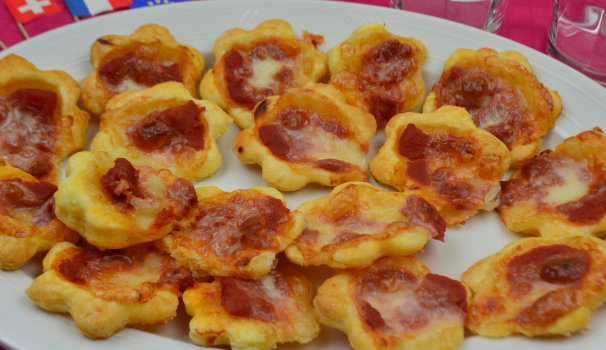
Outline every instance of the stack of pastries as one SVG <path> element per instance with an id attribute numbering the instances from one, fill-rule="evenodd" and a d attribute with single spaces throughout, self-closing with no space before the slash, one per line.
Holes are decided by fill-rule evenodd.
<path id="1" fill-rule="evenodd" d="M 518 332 L 530 337 L 569 335 L 583 329 L 606 299 L 606 242 L 596 237 L 606 235 L 606 136 L 599 127 L 568 138 L 554 150 L 540 152 L 541 138 L 553 127 L 563 108 L 559 94 L 538 81 L 526 57 L 515 51 L 457 49 L 447 60 L 442 75 L 427 97 L 422 72 L 428 54 L 421 40 L 394 35 L 378 24 L 365 24 L 325 54 L 318 49 L 324 37 L 304 31 L 300 40 L 286 21 L 268 20 L 252 30 L 231 29 L 218 38 L 213 48 L 216 64 L 203 75 L 204 57 L 196 48 L 177 42 L 166 28 L 151 23 L 126 36 L 109 35 L 99 38 L 91 47 L 92 74 L 80 85 L 63 71 L 40 71 L 21 56 L 10 55 L 0 60 L 0 269 L 17 270 L 37 253 L 46 252 L 42 272 L 25 292 L 32 301 L 47 311 L 71 314 L 77 327 L 90 338 L 107 338 L 127 326 L 164 324 L 176 316 L 180 297 L 191 317 L 190 340 L 201 346 L 229 345 L 234 349 L 271 349 L 285 342 L 308 343 L 319 335 L 322 323 L 345 332 L 353 349 L 455 349 L 469 334 L 501 338 Z M 464 224 L 480 211 L 496 211 L 510 230 L 540 236 L 519 239 L 468 268 L 459 281 L 433 273 L 413 255 L 429 244 L 448 244 L 447 227 Z M 242 130 L 233 141 L 233 154 L 244 164 L 258 164 L 268 186 L 227 191 L 198 182 L 215 174 L 223 161 L 216 142 L 234 121 Z M 312 183 L 335 188 L 328 196 L 311 200 L 290 211 L 281 191 L 296 191 Z M 335 274 L 315 289 L 307 278 L 320 265 L 332 268 Z M 367 163 L 371 139 L 383 124 L 386 141 Z M 84 149 L 90 114 L 101 124 L 88 153 Z M 72 154 L 63 180 L 59 182 L 61 162 Z M 368 184 L 369 172 L 376 182 L 396 190 L 390 191 Z M 288 259 L 291 266 L 278 266 L 278 256 Z M 508 181 L 500 181 L 509 169 L 514 171 Z M 422 113 L 405 112 L 422 104 Z M 77 106 L 80 97 L 88 112 Z"/>

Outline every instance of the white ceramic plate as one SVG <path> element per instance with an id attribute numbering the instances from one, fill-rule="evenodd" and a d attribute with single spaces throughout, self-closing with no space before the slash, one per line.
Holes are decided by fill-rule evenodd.
<path id="1" fill-rule="evenodd" d="M 26 58 L 43 70 L 54 69 L 65 70 L 80 82 L 90 74 L 89 49 L 97 37 L 109 34 L 129 34 L 142 24 L 155 23 L 168 27 L 178 41 L 192 45 L 205 55 L 207 69 L 214 64 L 212 47 L 217 37 L 230 28 L 237 27 L 251 29 L 265 20 L 279 18 L 290 22 L 298 35 L 303 29 L 325 36 L 325 43 L 319 47 L 324 52 L 347 38 L 354 30 L 365 23 L 374 22 L 383 24 L 394 34 L 420 39 L 427 46 L 428 60 L 424 68 L 424 76 L 428 92 L 441 74 L 445 60 L 456 49 L 490 47 L 497 50 L 516 50 L 528 57 L 540 81 L 559 92 L 565 109 L 555 128 L 544 138 L 544 148 L 553 148 L 567 137 L 600 125 L 605 130 L 606 90 L 581 74 L 537 51 L 498 36 L 452 22 L 426 16 L 378 7 L 344 3 L 304 0 L 224 0 L 186 3 L 122 12 L 70 25 L 39 36 L 1 53 L 0 58 L 12 52 Z M 98 349 L 199 349 L 188 338 L 189 317 L 181 304 L 177 317 L 164 326 L 125 329 L 107 340 L 95 341 L 87 338 L 80 333 L 69 316 L 45 312 L 33 304 L 23 292 L 41 271 L 42 256 L 38 256 L 21 270 L 10 272 L 0 271 L 0 343 L 14 349 L 63 349 L 67 350 Z M 473 263 L 500 250 L 506 244 L 522 236 L 509 231 L 495 212 L 479 214 L 462 227 L 447 229 L 445 243 L 434 241 L 428 243 L 424 252 L 416 254 L 433 272 L 457 279 Z M 567 349 L 606 350 L 606 307 L 599 310 L 586 330 L 569 338 L 537 339 L 515 336 L 502 339 L 492 339 L 475 336 L 469 337 L 459 346 L 460 350 L 491 350 L 516 348 L 516 350 Z M 267 184 L 262 180 L 260 167 L 241 164 L 231 152 L 232 142 L 239 130 L 234 123 L 218 143 L 224 158 L 222 166 L 214 176 L 196 185 L 214 185 L 228 191 Z M 285 344 L 279 348 L 318 349 L 350 349 L 347 338 L 338 331 L 325 326 L 320 336 L 308 345 Z M 312 185 L 293 193 L 284 193 L 289 206 L 292 210 L 305 201 L 328 194 L 331 189 Z M 327 268 L 301 268 L 316 286 L 331 275 Z M 375 155 L 384 141 L 382 127 L 372 141 L 368 160 Z M 98 129 L 98 122 L 92 121 L 89 133 L 89 142 Z M 281 254 L 281 265 L 286 259 Z"/>

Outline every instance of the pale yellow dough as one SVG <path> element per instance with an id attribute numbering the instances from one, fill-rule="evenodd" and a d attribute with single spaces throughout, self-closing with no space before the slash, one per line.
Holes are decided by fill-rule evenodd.
<path id="1" fill-rule="evenodd" d="M 261 297 L 271 306 L 265 306 L 275 311 L 273 319 L 269 317 L 261 318 L 231 315 L 222 306 L 222 289 L 223 283 L 227 278 L 219 277 L 212 283 L 204 283 L 184 293 L 183 299 L 187 312 L 193 317 L 190 323 L 190 338 L 195 344 L 203 346 L 228 345 L 235 350 L 267 350 L 276 348 L 278 343 L 295 342 L 304 344 L 309 342 L 319 335 L 320 329 L 311 304 L 313 293 L 313 287 L 302 274 L 291 268 L 276 269 L 257 281 L 247 282 L 259 286 L 265 296 Z M 251 305 L 247 304 L 242 311 L 253 314 L 258 311 Z M 291 287 L 286 296 L 277 289 L 287 284 Z M 247 296 L 255 296 L 247 293 Z M 257 310 L 263 312 L 267 310 Z"/>
<path id="2" fill-rule="evenodd" d="M 239 28 L 230 29 L 221 35 L 216 41 L 213 50 L 216 61 L 215 66 L 206 73 L 200 85 L 200 92 L 203 99 L 212 101 L 228 112 L 235 121 L 237 125 L 244 129 L 252 127 L 254 120 L 251 108 L 240 105 L 233 100 L 229 92 L 225 75 L 225 56 L 235 50 L 246 52 L 266 42 L 273 43 L 278 43 L 297 53 L 290 59 L 292 63 L 288 65 L 292 72 L 293 84 L 298 87 L 307 87 L 317 83 L 326 71 L 326 55 L 315 47 L 315 40 L 324 40 L 303 30 L 304 40 L 297 39 L 290 24 L 285 21 L 276 19 L 263 22 L 254 29 L 249 31 Z M 257 69 L 253 64 L 252 75 L 248 80 L 255 80 L 256 87 L 267 88 L 274 81 L 272 77 L 285 63 L 264 58 L 259 61 Z"/>
<path id="3" fill-rule="evenodd" d="M 32 301 L 42 308 L 51 312 L 71 314 L 76 325 L 83 334 L 91 338 L 107 338 L 125 327 L 139 324 L 146 325 L 159 325 L 164 324 L 176 316 L 179 292 L 177 287 L 158 283 L 167 272 L 177 268 L 176 263 L 169 256 L 156 250 L 149 251 L 141 261 L 136 261 L 127 268 L 116 271 L 108 275 L 78 283 L 72 282 L 63 276 L 60 269 L 61 263 L 72 258 L 84 250 L 69 243 L 62 243 L 54 246 L 43 261 L 44 273 L 36 278 L 25 292 Z M 114 262 L 129 258 L 119 251 L 114 251 Z"/>
<path id="4" fill-rule="evenodd" d="M 520 167 L 533 156 L 539 153 L 542 142 L 541 138 L 552 128 L 562 111 L 562 101 L 557 91 L 553 91 L 539 82 L 527 58 L 520 53 L 512 50 L 499 52 L 488 48 L 482 48 L 478 50 L 466 49 L 458 49 L 447 59 L 441 79 L 434 86 L 431 93 L 427 95 L 423 108 L 423 113 L 429 113 L 434 111 L 438 108 L 437 104 L 439 85 L 448 78 L 454 67 L 459 67 L 467 69 L 476 67 L 483 69 L 496 78 L 500 79 L 506 84 L 513 87 L 524 99 L 524 108 L 533 116 L 538 125 L 531 133 L 518 140 L 510 150 L 512 167 Z M 522 125 L 513 125 L 516 130 L 521 129 Z"/>
<path id="5" fill-rule="evenodd" d="M 174 82 L 169 82 L 156 85 L 150 89 L 135 91 L 127 91 L 111 99 L 107 104 L 106 111 L 101 117 L 100 130 L 92 141 L 91 148 L 92 152 L 105 151 L 110 151 L 116 148 L 125 148 L 138 152 L 145 160 L 147 164 L 157 169 L 168 169 L 176 176 L 185 178 L 193 182 L 200 181 L 214 174 L 221 165 L 222 159 L 215 141 L 226 132 L 228 127 L 233 121 L 223 110 L 210 101 L 196 100 L 182 84 Z M 153 112 L 158 112 L 187 103 L 192 100 L 199 108 L 206 108 L 200 114 L 200 118 L 204 126 L 204 147 L 199 151 L 190 146 L 176 154 L 167 146 L 151 151 L 141 149 L 135 145 L 127 133 L 129 127 Z"/>
<path id="6" fill-rule="evenodd" d="M 573 236 L 561 238 L 526 238 L 517 240 L 507 245 L 501 251 L 478 262 L 469 268 L 462 276 L 463 282 L 475 293 L 468 313 L 467 326 L 473 333 L 489 337 L 503 337 L 518 333 L 531 337 L 548 337 L 564 335 L 568 336 L 583 329 L 589 322 L 596 309 L 603 305 L 606 300 L 606 243 L 602 240 L 592 237 Z M 541 278 L 550 260 L 561 263 L 562 268 L 559 273 L 565 277 L 567 265 L 571 272 L 577 269 L 571 255 L 546 255 L 543 265 L 539 259 L 539 273 L 524 265 L 524 273 L 529 276 L 536 276 L 535 281 L 531 283 L 528 293 L 520 295 L 513 291 L 513 286 L 508 281 L 508 264 L 513 260 L 533 250 L 551 246 L 564 246 L 585 251 L 589 257 L 589 266 L 576 285 L 572 283 L 551 283 Z M 522 324 L 518 321 L 526 317 L 539 323 Z M 530 316 L 524 316 L 524 310 L 530 310 Z M 570 292 L 566 294 L 557 293 Z"/>
<path id="7" fill-rule="evenodd" d="M 411 256 L 393 258 L 382 258 L 369 267 L 357 270 L 353 269 L 338 272 L 334 277 L 328 279 L 319 287 L 314 302 L 314 309 L 321 323 L 338 329 L 347 334 L 352 350 L 377 350 L 381 349 L 406 350 L 424 350 L 428 349 L 445 350 L 454 350 L 464 339 L 464 312 L 454 315 L 442 312 L 427 314 L 428 319 L 426 324 L 418 328 L 405 330 L 401 332 L 395 331 L 399 328 L 397 320 L 385 319 L 386 315 L 375 310 L 384 322 L 384 326 L 379 328 L 373 328 L 359 311 L 358 284 L 358 278 L 368 278 L 383 270 L 392 271 L 386 274 L 387 278 L 377 277 L 378 284 L 389 290 L 378 293 L 386 304 L 380 306 L 386 313 L 391 308 L 415 302 L 397 293 L 399 286 L 408 283 L 394 278 L 403 275 L 417 280 L 422 280 L 432 272 L 417 259 Z M 471 298 L 471 293 L 465 285 L 450 279 L 451 283 L 458 284 L 459 290 L 464 289 L 465 298 L 468 302 Z M 456 300 L 465 306 L 466 301 Z M 454 301 L 453 295 L 450 302 Z"/>
<path id="8" fill-rule="evenodd" d="M 0 269 L 9 270 L 14 270 L 19 268 L 26 264 L 37 252 L 45 252 L 49 250 L 55 245 L 61 242 L 65 242 L 76 243 L 80 237 L 78 234 L 67 227 L 60 221 L 56 217 L 48 224 L 44 226 L 35 226 L 31 221 L 32 212 L 26 208 L 14 210 L 11 216 L 0 214 Z M 26 182 L 39 182 L 34 177 L 18 169 L 5 166 L 0 166 L 0 181 L 5 180 L 20 179 Z"/>
<path id="9" fill-rule="evenodd" d="M 49 160 L 52 164 L 52 169 L 47 173 L 36 178 L 39 180 L 55 183 L 59 181 L 60 168 L 64 159 L 71 154 L 84 148 L 90 115 L 78 107 L 77 103 L 80 96 L 80 86 L 68 73 L 56 70 L 42 71 L 36 68 L 32 63 L 17 55 L 12 54 L 0 59 L 0 96 L 14 92 L 21 89 L 40 89 L 55 92 L 57 96 L 57 106 L 54 112 L 53 119 L 56 136 L 54 154 Z M 7 166 L 11 164 L 7 154 L 0 150 L 0 158 Z"/>
<path id="10" fill-rule="evenodd" d="M 189 218 L 178 223 L 179 229 L 156 242 L 156 246 L 168 252 L 182 265 L 188 267 L 196 276 L 204 276 L 208 274 L 215 276 L 234 276 L 242 278 L 257 279 L 271 271 L 277 262 L 275 255 L 281 252 L 301 234 L 304 223 L 303 214 L 298 211 L 288 212 L 274 234 L 266 232 L 267 220 L 273 220 L 270 213 L 264 213 L 257 209 L 263 200 L 276 198 L 284 209 L 286 205 L 283 195 L 277 190 L 267 187 L 257 187 L 229 192 L 224 192 L 214 186 L 196 188 L 198 200 L 198 215 L 192 214 Z M 199 220 L 206 220 L 213 223 L 211 233 L 199 228 Z M 231 253 L 227 254 L 217 252 L 215 246 L 222 247 L 229 244 Z M 254 239 L 256 243 L 243 246 L 241 241 Z M 201 238 L 200 233 L 218 236 L 215 238 Z M 218 219 L 218 217 L 230 211 L 229 218 Z M 266 240 L 273 240 L 274 244 L 268 244 Z M 209 239 L 213 244 L 206 243 L 205 239 Z M 237 204 L 245 201 L 245 205 Z M 262 229 L 256 225 L 263 225 Z M 266 239 L 264 235 L 271 236 Z"/>
<path id="11" fill-rule="evenodd" d="M 499 203 L 500 180 L 509 168 L 510 156 L 506 146 L 493 135 L 476 127 L 469 114 L 461 107 L 445 106 L 432 113 L 408 113 L 400 114 L 391 119 L 385 130 L 386 141 L 377 154 L 369 163 L 372 175 L 379 182 L 405 193 L 419 195 L 435 206 L 440 214 L 450 224 L 463 224 L 480 210 L 492 211 Z M 425 134 L 445 140 L 441 146 L 451 147 L 449 151 L 444 151 L 429 145 L 429 151 L 434 152 L 426 158 L 428 184 L 422 184 L 412 178 L 406 170 L 410 161 L 399 153 L 400 138 L 411 123 Z M 454 180 L 434 180 L 438 172 L 445 172 L 454 176 Z M 459 196 L 458 191 L 451 191 L 451 186 L 456 189 L 464 186 L 468 194 Z M 456 141 L 452 141 L 451 137 L 455 137 Z"/>
<path id="12" fill-rule="evenodd" d="M 376 130 L 376 122 L 372 115 L 346 103 L 343 94 L 331 85 L 318 84 L 307 88 L 291 89 L 285 95 L 269 97 L 257 105 L 254 111 L 255 117 L 254 126 L 241 132 L 235 137 L 233 152 L 244 164 L 259 164 L 262 168 L 262 178 L 273 187 L 283 191 L 293 191 L 301 188 L 312 182 L 333 187 L 349 181 L 364 181 L 368 180 L 366 158 L 369 147 L 369 142 Z M 297 134 L 310 145 L 299 152 L 305 153 L 301 160 L 296 162 L 279 158 L 263 142 L 258 130 L 267 124 L 280 125 L 285 131 L 296 116 L 290 112 L 293 108 L 298 109 L 317 116 L 326 122 L 338 126 L 348 134 L 343 137 L 308 125 L 298 128 L 293 128 L 288 131 Z M 335 160 L 349 164 L 347 169 L 334 171 L 316 166 L 316 161 Z M 286 119 L 279 119 L 283 113 Z"/>
<path id="13" fill-rule="evenodd" d="M 204 67 L 204 57 L 199 51 L 191 46 L 177 42 L 167 28 L 156 24 L 148 24 L 140 27 L 132 34 L 124 36 L 116 35 L 107 35 L 96 40 L 92 46 L 90 62 L 93 67 L 93 73 L 82 83 L 82 101 L 94 116 L 100 116 L 105 110 L 107 102 L 118 93 L 110 91 L 99 75 L 99 71 L 107 62 L 133 52 L 142 57 L 162 61 L 178 63 L 182 83 L 192 96 L 197 96 L 196 87 L 201 78 Z"/>
<path id="14" fill-rule="evenodd" d="M 304 214 L 305 222 L 304 233 L 285 249 L 285 253 L 289 260 L 300 265 L 327 265 L 334 268 L 357 268 L 369 266 L 376 260 L 384 256 L 398 256 L 414 254 L 422 249 L 429 239 L 435 238 L 442 241 L 446 223 L 438 214 L 433 206 L 420 197 L 412 198 L 406 194 L 382 190 L 367 183 L 353 182 L 340 185 L 334 189 L 330 195 L 303 203 L 296 209 Z"/>
<path id="15" fill-rule="evenodd" d="M 159 227 L 155 222 L 158 214 L 170 206 L 176 211 L 180 204 L 168 198 L 168 187 L 178 179 L 167 170 L 158 170 L 146 165 L 146 160 L 138 153 L 119 148 L 108 153 L 104 152 L 93 153 L 89 152 L 80 152 L 70 158 L 66 174 L 67 178 L 59 184 L 59 190 L 55 193 L 57 217 L 69 227 L 81 234 L 89 243 L 102 250 L 109 249 L 119 249 L 162 238 L 173 229 L 173 220 Z M 133 206 L 123 214 L 112 201 L 109 192 L 101 183 L 101 178 L 115 165 L 113 161 L 118 158 L 128 159 L 139 173 L 139 188 L 147 193 L 145 198 L 132 197 L 129 203 Z"/>
<path id="16" fill-rule="evenodd" d="M 363 59 L 370 50 L 390 40 L 397 40 L 402 44 L 409 47 L 412 64 L 404 76 L 396 82 L 392 82 L 394 72 L 389 68 L 389 63 L 393 64 L 394 58 L 380 57 L 386 62 L 381 62 L 383 72 L 392 72 L 392 74 L 384 74 L 390 78 L 385 78 L 389 83 L 381 83 L 369 84 L 372 91 L 376 84 L 377 92 L 383 91 L 391 98 L 401 99 L 395 109 L 395 114 L 411 109 L 421 104 L 425 95 L 425 87 L 422 72 L 423 66 L 427 58 L 427 53 L 425 47 L 421 41 L 411 38 L 406 38 L 389 33 L 382 24 L 370 23 L 362 26 L 354 31 L 349 39 L 340 43 L 328 52 L 328 65 L 331 78 L 330 83 L 339 89 L 346 97 L 348 103 L 372 113 L 370 99 L 373 92 L 366 89 L 360 90 L 360 74 L 365 66 Z M 379 124 L 385 124 L 388 120 L 381 120 L 380 116 L 375 115 Z"/>
<path id="17" fill-rule="evenodd" d="M 600 237 L 606 235 L 606 216 L 603 209 L 601 216 L 594 220 L 574 220 L 558 207 L 562 205 L 570 205 L 572 209 L 579 205 L 576 213 L 585 214 L 589 211 L 593 211 L 599 214 L 603 201 L 599 195 L 595 196 L 594 202 L 588 201 L 585 207 L 580 206 L 580 200 L 591 194 L 593 186 L 598 194 L 601 191 L 600 183 L 606 174 L 606 135 L 599 129 L 586 131 L 566 139 L 552 151 L 547 151 L 530 160 L 507 181 L 503 190 L 502 197 L 519 190 L 521 195 L 526 197 L 509 204 L 503 200 L 497 210 L 506 226 L 514 231 L 546 237 L 560 237 L 578 235 L 592 235 Z M 567 163 L 554 172 L 548 172 L 542 164 L 542 160 L 554 157 L 563 157 Z M 531 185 L 540 186 L 532 192 L 520 187 L 516 179 L 522 179 L 525 172 L 535 174 L 530 182 Z M 551 185 L 544 179 L 555 173 L 560 176 L 565 183 Z"/>

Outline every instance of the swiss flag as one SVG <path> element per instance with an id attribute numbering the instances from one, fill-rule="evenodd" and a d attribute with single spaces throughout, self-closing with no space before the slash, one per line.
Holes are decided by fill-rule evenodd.
<path id="1" fill-rule="evenodd" d="M 55 0 L 5 0 L 5 3 L 16 21 L 22 23 L 27 23 L 37 18 L 61 11 L 60 7 L 56 4 Z"/>

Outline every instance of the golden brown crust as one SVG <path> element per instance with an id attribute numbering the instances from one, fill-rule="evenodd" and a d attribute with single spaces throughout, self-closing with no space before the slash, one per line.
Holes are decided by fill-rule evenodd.
<path id="1" fill-rule="evenodd" d="M 31 183 L 40 183 L 34 177 L 16 168 L 0 166 L 0 204 L 3 208 L 0 218 L 0 269 L 9 270 L 18 269 L 30 260 L 36 253 L 48 251 L 55 245 L 61 242 L 76 243 L 81 236 L 67 227 L 52 214 L 45 221 L 52 220 L 46 224 L 41 226 L 32 223 L 32 210 L 44 210 L 43 206 L 47 203 L 38 205 L 33 208 L 28 206 L 12 208 L 10 203 L 6 203 L 9 208 L 2 206 L 4 202 L 8 200 L 7 196 L 10 189 L 3 186 L 5 180 L 20 180 Z M 48 203 L 49 206 L 54 209 L 54 204 Z"/>
<path id="2" fill-rule="evenodd" d="M 156 24 L 149 24 L 139 27 L 133 34 L 124 36 L 114 35 L 103 36 L 95 41 L 91 48 L 91 63 L 93 67 L 93 73 L 82 83 L 82 101 L 94 116 L 100 116 L 105 110 L 105 106 L 110 99 L 122 91 L 115 91 L 106 84 L 100 75 L 100 71 L 104 65 L 114 59 L 122 57 L 130 53 L 135 53 L 141 57 L 154 61 L 167 62 L 174 62 L 178 64 L 178 72 L 181 78 L 181 82 L 193 97 L 197 96 L 196 87 L 201 78 L 204 67 L 204 57 L 199 51 L 188 45 L 177 42 L 167 28 Z M 126 86 L 122 90 L 126 91 L 131 89 Z"/>
<path id="3" fill-rule="evenodd" d="M 406 113 L 395 116 L 388 124 L 385 130 L 386 142 L 369 164 L 372 175 L 379 182 L 406 193 L 419 195 L 435 206 L 440 214 L 450 224 L 462 224 L 479 210 L 492 211 L 499 203 L 500 180 L 509 167 L 509 153 L 505 145 L 494 136 L 476 127 L 472 121 L 470 115 L 461 107 L 445 106 L 432 113 Z"/>
<path id="4" fill-rule="evenodd" d="M 304 214 L 305 226 L 302 235 L 286 248 L 285 253 L 289 260 L 303 266 L 324 264 L 334 268 L 359 268 L 369 266 L 376 260 L 384 256 L 396 256 L 409 255 L 421 250 L 428 240 L 432 238 L 443 240 L 446 223 L 437 213 L 434 207 L 418 196 L 411 197 L 405 194 L 381 190 L 367 183 L 355 182 L 340 185 L 334 189 L 330 195 L 303 203 L 296 209 Z"/>
<path id="5" fill-rule="evenodd" d="M 126 148 L 137 152 L 145 158 L 147 164 L 158 169 L 168 169 L 176 176 L 185 178 L 193 182 L 202 180 L 212 175 L 220 166 L 222 159 L 215 141 L 226 132 L 229 124 L 233 122 L 230 117 L 211 101 L 195 100 L 182 84 L 173 82 L 159 84 L 145 90 L 125 92 L 111 99 L 107 105 L 107 110 L 101 117 L 100 130 L 93 140 L 91 146 L 92 152 L 109 151 L 116 148 Z M 138 146 L 132 130 L 138 126 L 150 129 L 150 125 L 141 125 L 151 113 L 161 113 L 171 108 L 185 105 L 191 101 L 200 109 L 199 118 L 202 124 L 203 134 L 195 136 L 203 139 L 203 147 L 194 147 L 187 143 L 183 147 L 183 135 L 179 133 L 173 136 L 173 128 L 170 132 L 171 138 L 166 145 L 149 149 L 143 149 Z M 153 136 L 149 131 L 148 139 L 160 138 L 166 135 L 158 133 Z M 154 125 L 166 125 L 158 123 Z"/>
<path id="6" fill-rule="evenodd" d="M 44 273 L 35 279 L 26 292 L 30 299 L 45 310 L 60 313 L 70 313 L 81 332 L 90 338 L 107 338 L 125 327 L 138 324 L 151 325 L 164 324 L 175 316 L 181 287 L 186 285 L 193 286 L 197 283 L 190 276 L 180 280 L 170 278 L 179 270 L 175 261 L 167 255 L 156 250 L 149 244 L 136 247 L 123 251 L 107 251 L 103 253 L 95 250 L 86 251 L 69 243 L 62 243 L 55 246 L 43 260 Z M 97 257 L 95 261 L 81 259 Z M 90 270 L 93 264 L 96 270 Z M 179 284 L 187 279 L 187 283 Z M 187 276 L 185 270 L 182 275 Z"/>
<path id="7" fill-rule="evenodd" d="M 477 81 L 467 81 L 474 86 L 473 91 L 457 93 L 448 98 L 457 100 L 456 104 L 466 108 L 473 114 L 476 125 L 498 136 L 508 147 L 511 153 L 512 167 L 520 167 L 526 161 L 538 153 L 542 142 L 540 138 L 551 129 L 562 112 L 562 103 L 558 93 L 549 89 L 538 81 L 526 57 L 515 51 L 505 51 L 498 53 L 490 48 L 483 48 L 476 51 L 469 49 L 458 49 L 447 59 L 441 79 L 435 84 L 431 92 L 427 97 L 423 107 L 423 113 L 429 113 L 446 104 L 443 100 L 449 88 L 464 89 L 456 84 L 449 86 L 449 79 L 456 79 L 460 75 L 470 74 L 483 76 Z M 493 103 L 501 110 L 512 109 L 511 117 L 500 112 L 493 112 L 489 107 Z M 491 100 L 492 96 L 500 96 L 500 99 Z M 498 115 L 502 119 L 494 119 L 494 115 Z"/>
<path id="8" fill-rule="evenodd" d="M 200 92 L 203 99 L 212 101 L 228 112 L 235 121 L 237 125 L 244 129 L 253 126 L 253 119 L 252 109 L 257 102 L 268 96 L 277 95 L 284 92 L 290 87 L 306 87 L 316 84 L 326 71 L 326 55 L 318 50 L 315 45 L 323 40 L 321 36 L 310 34 L 304 31 L 304 40 L 297 39 L 290 24 L 282 20 L 269 20 L 262 23 L 254 29 L 249 31 L 238 28 L 231 29 L 222 34 L 215 43 L 213 50 L 217 62 L 213 68 L 206 73 L 200 85 Z M 233 69 L 238 69 L 243 64 L 249 66 L 252 72 L 244 77 L 243 83 L 250 88 L 257 89 L 256 96 L 248 96 L 243 95 L 239 98 L 231 92 L 241 89 L 237 88 L 240 77 L 231 77 L 229 67 L 226 63 L 226 57 L 235 52 L 241 58 L 235 63 L 230 63 Z M 253 52 L 256 48 L 263 48 L 261 53 Z M 288 74 L 279 75 L 282 69 Z M 232 85 L 230 93 L 230 80 Z"/>
<path id="9" fill-rule="evenodd" d="M 583 329 L 589 322 L 594 311 L 606 301 L 606 242 L 593 237 L 574 236 L 561 238 L 530 238 L 520 239 L 511 243 L 498 253 L 482 260 L 471 267 L 463 274 L 462 279 L 472 290 L 474 294 L 467 321 L 467 327 L 474 333 L 490 337 L 503 337 L 515 333 L 520 333 L 530 337 L 568 335 Z"/>
<path id="10" fill-rule="evenodd" d="M 179 228 L 156 243 L 158 247 L 168 252 L 181 264 L 188 267 L 197 275 L 230 276 L 257 279 L 269 272 L 277 264 L 276 255 L 297 238 L 301 234 L 304 222 L 302 213 L 295 211 L 290 212 L 286 207 L 283 195 L 275 189 L 266 187 L 258 187 L 230 192 L 224 192 L 215 187 L 201 187 L 196 189 L 199 203 L 195 209 L 197 215 L 192 213 L 188 219 L 179 223 Z"/>
<path id="11" fill-rule="evenodd" d="M 88 126 L 89 115 L 77 106 L 77 102 L 80 95 L 80 88 L 78 83 L 65 72 L 56 70 L 42 71 L 36 68 L 33 64 L 21 57 L 11 54 L 0 60 L 0 113 L 16 113 L 5 105 L 2 98 L 22 89 L 36 89 L 54 92 L 57 98 L 57 106 L 52 113 L 52 122 L 54 137 L 54 143 L 51 150 L 43 149 L 44 156 L 49 162 L 50 170 L 39 175 L 35 173 L 35 169 L 22 169 L 33 173 L 38 180 L 56 183 L 59 178 L 60 169 L 63 159 L 75 152 L 84 148 Z M 14 158 L 15 149 L 8 153 L 3 146 L 0 150 L 0 155 L 4 163 L 15 166 L 19 166 Z M 30 134 L 23 135 L 25 146 L 37 146 L 31 144 L 32 138 Z M 6 127 L 13 128 L 17 126 L 4 121 Z M 48 130 L 43 137 L 47 138 L 51 136 Z M 18 124 L 23 128 L 31 127 L 24 124 Z M 17 123 L 26 123 L 23 118 Z"/>
<path id="12" fill-rule="evenodd" d="M 504 223 L 513 231 L 539 235 L 545 237 L 557 237 L 577 235 L 589 235 L 602 236 L 606 235 L 606 185 L 603 180 L 606 175 L 606 137 L 599 128 L 583 132 L 566 139 L 552 151 L 546 151 L 530 160 L 507 181 L 503 185 L 501 204 L 497 209 Z"/>
<path id="13" fill-rule="evenodd" d="M 174 219 L 186 214 L 192 204 L 183 201 L 183 195 L 189 195 L 195 203 L 195 193 L 192 184 L 184 179 L 173 176 L 170 171 L 164 169 L 159 171 L 146 165 L 145 160 L 138 153 L 118 148 L 108 153 L 102 152 L 95 153 L 81 152 L 71 157 L 66 172 L 67 178 L 59 184 L 59 189 L 55 195 L 57 217 L 69 227 L 78 232 L 91 244 L 100 249 L 120 249 L 140 243 L 152 241 L 163 237 L 172 230 Z M 121 194 L 112 192 L 102 184 L 102 178 L 117 167 L 116 159 L 126 159 L 137 171 L 139 180 L 136 187 L 140 194 Z M 174 186 L 176 196 L 171 196 L 170 189 Z M 122 181 L 115 184 L 122 187 Z"/>
<path id="14" fill-rule="evenodd" d="M 463 341 L 465 313 L 467 309 L 467 303 L 471 298 L 471 292 L 461 283 L 442 276 L 431 274 L 430 270 L 413 256 L 380 259 L 368 268 L 357 270 L 346 270 L 327 280 L 320 287 L 314 300 L 314 309 L 321 323 L 334 327 L 346 333 L 353 350 L 396 349 L 404 350 L 437 349 L 449 350 L 454 349 Z M 440 281 L 436 284 L 426 282 Z M 374 288 L 386 289 L 379 291 Z"/>
<path id="15" fill-rule="evenodd" d="M 376 23 L 370 23 L 362 26 L 353 32 L 350 38 L 336 46 L 328 52 L 328 65 L 331 78 L 330 83 L 336 87 L 345 95 L 347 102 L 373 114 L 377 120 L 378 124 L 385 124 L 392 116 L 420 105 L 425 95 L 425 87 L 422 74 L 422 69 L 427 57 L 426 49 L 421 41 L 411 38 L 405 38 L 389 33 L 384 26 Z M 388 103 L 394 104 L 388 110 L 383 110 Z M 376 67 L 371 67 L 376 62 Z"/>
<path id="16" fill-rule="evenodd" d="M 271 186 L 284 191 L 293 191 L 313 182 L 328 186 L 336 186 L 349 181 L 367 181 L 365 158 L 369 148 L 369 142 L 376 130 L 376 123 L 372 115 L 357 108 L 346 104 L 343 95 L 331 85 L 319 84 L 303 89 L 291 89 L 285 95 L 268 97 L 255 108 L 255 126 L 244 130 L 235 138 L 233 152 L 243 162 L 247 164 L 256 163 L 262 166 L 263 177 Z"/>
<path id="17" fill-rule="evenodd" d="M 313 292 L 313 287 L 302 274 L 291 268 L 276 269 L 255 282 L 234 278 L 219 277 L 212 283 L 205 283 L 184 293 L 183 299 L 187 312 L 193 317 L 190 323 L 190 337 L 193 342 L 200 346 L 229 345 L 236 350 L 246 349 L 263 350 L 276 348 L 276 344 L 288 342 L 308 343 L 320 333 L 320 327 L 316 320 L 311 303 Z M 232 288 L 228 291 L 224 289 L 226 281 Z M 230 307 L 231 313 L 227 312 L 223 305 Z M 237 306 L 241 300 L 247 301 Z"/>

